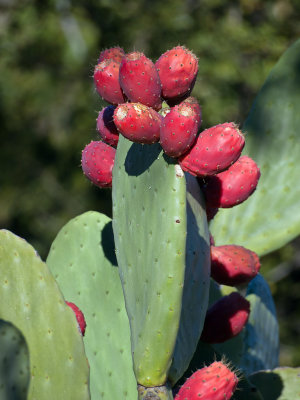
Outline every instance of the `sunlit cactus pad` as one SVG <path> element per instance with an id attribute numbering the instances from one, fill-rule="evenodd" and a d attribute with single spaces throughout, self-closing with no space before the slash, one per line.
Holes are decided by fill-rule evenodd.
<path id="1" fill-rule="evenodd" d="M 113 172 L 113 225 L 116 247 L 116 251 L 131 329 L 131 337 L 135 374 L 139 383 L 145 386 L 157 386 L 165 383 L 171 362 L 179 324 L 184 280 L 187 225 L 186 208 L 186 182 L 182 170 L 164 154 L 159 144 L 141 145 L 120 137 Z"/>
<path id="2" fill-rule="evenodd" d="M 129 324 L 125 308 L 124 299 L 116 262 L 111 220 L 106 216 L 97 212 L 89 211 L 71 220 L 61 229 L 53 243 L 47 261 L 48 265 L 59 284 L 66 299 L 73 302 L 83 311 L 87 325 L 84 340 L 85 347 L 91 370 L 90 384 L 92 398 L 106 400 L 117 399 L 132 400 L 137 398 L 137 391 L 132 364 Z"/>
<path id="3" fill-rule="evenodd" d="M 28 346 L 30 358 L 30 383 L 28 393 L 28 400 L 43 400 L 69 398 L 76 400 L 89 400 L 89 370 L 81 335 L 78 330 L 76 319 L 72 311 L 67 305 L 53 277 L 50 273 L 45 263 L 43 263 L 33 248 L 24 240 L 6 230 L 1 230 L 0 235 L 0 265 L 1 277 L 0 294 L 1 298 L 0 307 L 0 318 L 14 324 L 22 334 Z"/>

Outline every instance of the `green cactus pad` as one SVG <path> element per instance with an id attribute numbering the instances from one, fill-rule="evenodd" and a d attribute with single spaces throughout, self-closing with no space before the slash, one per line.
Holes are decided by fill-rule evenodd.
<path id="1" fill-rule="evenodd" d="M 246 144 L 244 152 L 256 161 L 261 171 L 261 177 L 256 192 L 244 203 L 229 209 L 219 210 L 211 225 L 211 230 L 215 238 L 217 245 L 233 243 L 244 246 L 262 255 L 274 250 L 286 244 L 300 233 L 300 187 L 299 182 L 300 172 L 299 165 L 300 143 L 299 135 L 300 117 L 299 109 L 300 97 L 299 83 L 300 77 L 300 40 L 299 40 L 286 51 L 271 72 L 256 99 L 243 128 L 246 133 Z"/>
<path id="2" fill-rule="evenodd" d="M 33 248 L 24 240 L 6 230 L 1 230 L 0 235 L 0 266 L 1 276 L 0 295 L 1 299 L 0 306 L 0 318 L 15 325 L 24 337 L 28 347 L 30 358 L 30 383 L 28 393 L 28 400 L 71 399 L 77 400 L 89 399 L 89 370 L 82 339 L 74 313 L 67 305 L 45 263 L 43 263 Z"/>
<path id="3" fill-rule="evenodd" d="M 262 369 L 272 369 L 278 366 L 279 350 L 279 330 L 274 302 L 268 285 L 264 278 L 259 274 L 248 284 L 247 294 L 246 298 L 251 303 L 251 309 L 249 319 L 246 326 L 244 342 L 245 347 L 243 357 L 241 361 L 240 366 L 247 375 Z"/>
<path id="4" fill-rule="evenodd" d="M 135 375 L 139 384 L 147 387 L 163 385 L 166 381 L 168 371 L 170 367 L 179 325 L 184 279 L 187 226 L 186 207 L 186 181 L 182 171 L 174 161 L 164 155 L 159 144 L 147 145 L 139 145 L 120 137 L 113 172 L 113 225 L 116 247 L 116 252 L 131 330 L 131 340 Z"/>
<path id="5" fill-rule="evenodd" d="M 173 385 L 181 377 L 188 366 L 194 354 L 203 326 L 207 308 L 208 302 L 210 282 L 210 255 L 209 234 L 204 202 L 197 180 L 189 174 L 186 174 L 187 194 L 187 228 L 186 251 L 186 266 L 180 323 L 174 352 L 172 365 L 168 374 L 168 378 Z"/>
<path id="6" fill-rule="evenodd" d="M 91 210 L 73 219 L 64 226 L 58 234 L 52 245 L 48 256 L 47 263 L 67 300 L 73 302 L 83 311 L 87 325 L 84 339 L 85 349 L 90 365 L 91 372 L 90 379 L 91 398 L 109 400 L 113 399 L 136 400 L 138 395 L 136 382 L 133 371 L 131 352 L 129 323 L 125 308 L 124 298 L 114 251 L 114 244 L 111 220 L 107 216 Z"/>
<path id="7" fill-rule="evenodd" d="M 273 370 L 259 371 L 249 377 L 251 382 L 259 389 L 262 394 L 264 400 L 295 400 L 300 399 L 300 368 L 279 367 Z"/>
<path id="8" fill-rule="evenodd" d="M 29 360 L 29 355 L 26 342 L 20 331 L 13 325 L 4 321 L 0 321 L 0 400 L 26 400 L 30 377 Z"/>

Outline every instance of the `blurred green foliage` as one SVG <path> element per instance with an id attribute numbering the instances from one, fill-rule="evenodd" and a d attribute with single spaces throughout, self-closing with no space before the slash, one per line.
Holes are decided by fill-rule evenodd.
<path id="1" fill-rule="evenodd" d="M 109 190 L 100 190 L 94 187 L 83 177 L 80 166 L 81 150 L 91 140 L 96 140 L 95 119 L 104 104 L 95 93 L 92 80 L 93 69 L 100 50 L 119 44 L 127 52 L 134 50 L 144 51 L 154 61 L 166 50 L 180 44 L 192 49 L 199 58 L 199 75 L 193 94 L 198 98 L 203 108 L 204 128 L 221 122 L 232 121 L 242 124 L 255 96 L 270 70 L 282 53 L 300 34 L 300 2 L 296 0 L 241 0 L 237 1 L 223 0 L 126 0 L 43 0 L 0 0 L 0 122 L 1 126 L 0 165 L 0 225 L 27 239 L 45 257 L 58 230 L 71 218 L 87 210 L 97 210 L 111 216 L 111 195 Z M 282 348 L 281 362 L 291 365 L 300 364 L 300 343 L 296 343 L 300 333 L 300 324 L 296 318 L 300 311 L 299 240 L 266 257 L 263 261 L 262 271 L 270 282 L 280 316 Z"/>

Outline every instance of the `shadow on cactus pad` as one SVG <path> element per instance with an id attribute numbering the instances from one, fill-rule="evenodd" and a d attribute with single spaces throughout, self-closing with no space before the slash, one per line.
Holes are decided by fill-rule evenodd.
<path id="1" fill-rule="evenodd" d="M 132 143 L 131 147 L 129 148 L 128 153 L 125 160 L 125 169 L 126 173 L 130 176 L 138 176 L 145 172 L 153 163 L 158 157 L 162 149 L 159 144 L 151 144 L 151 151 L 145 151 L 144 147 L 146 148 L 150 146 L 146 144 L 142 146 L 138 143 Z M 136 154 L 140 154 L 141 155 L 143 162 L 135 162 L 136 158 Z"/>
<path id="2" fill-rule="evenodd" d="M 105 256 L 113 266 L 117 267 L 118 266 L 114 248 L 111 243 L 114 243 L 113 231 L 112 226 L 112 221 L 109 221 L 103 228 L 101 232 L 101 245 Z"/>
<path id="3" fill-rule="evenodd" d="M 296 400 L 300 398 L 300 368 L 281 367 L 271 370 L 259 371 L 253 374 L 249 377 L 250 381 L 259 389 L 263 396 L 264 400 L 285 400 L 290 399 Z"/>
<path id="4" fill-rule="evenodd" d="M 26 400 L 29 381 L 29 358 L 28 347 L 24 337 L 18 329 L 13 325 L 0 319 L 0 347 L 1 351 L 0 362 L 0 396 L 1 400 Z"/>

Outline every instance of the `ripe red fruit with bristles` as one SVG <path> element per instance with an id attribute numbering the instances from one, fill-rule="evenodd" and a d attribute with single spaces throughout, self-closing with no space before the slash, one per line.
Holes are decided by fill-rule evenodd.
<path id="1" fill-rule="evenodd" d="M 240 157 L 238 160 L 225 171 L 218 174 L 218 175 L 206 178 L 205 183 L 202 188 L 205 196 L 207 205 L 210 207 L 230 208 L 243 202 L 255 191 L 260 177 L 260 171 L 256 163 L 249 157 L 245 155 Z"/>
<path id="2" fill-rule="evenodd" d="M 180 156 L 189 150 L 196 140 L 197 134 L 201 124 L 201 109 L 195 98 L 189 98 L 179 104 L 173 107 L 170 110 L 166 115 L 163 120 L 160 133 L 160 143 L 165 153 L 172 157 L 178 157 Z"/>
<path id="3" fill-rule="evenodd" d="M 173 104 L 181 101 L 191 93 L 195 83 L 198 71 L 198 61 L 196 56 L 189 50 L 182 46 L 177 46 L 161 55 L 155 64 L 159 75 L 162 87 L 162 97 Z"/>
<path id="4" fill-rule="evenodd" d="M 86 177 L 95 185 L 101 188 L 112 187 L 112 171 L 114 163 L 116 150 L 112 147 L 101 141 L 93 141 L 84 148 L 82 155 L 82 162 L 81 160 L 82 169 Z"/>
<path id="5" fill-rule="evenodd" d="M 114 123 L 113 119 L 114 111 L 116 107 L 112 105 L 111 105 L 104 108 L 99 112 L 97 120 L 97 130 L 100 136 L 103 141 L 111 146 L 116 147 L 117 147 L 118 142 L 119 138 L 119 133 Z"/>
<path id="6" fill-rule="evenodd" d="M 73 311 L 76 317 L 78 325 L 79 332 L 84 336 L 85 335 L 86 323 L 84 315 L 82 312 L 74 303 L 66 301 L 66 303 Z"/>
<path id="7" fill-rule="evenodd" d="M 130 101 L 136 103 L 141 103 L 156 110 L 161 109 L 161 85 L 158 73 L 152 61 L 140 52 L 132 52 L 123 57 L 120 67 L 119 81 L 122 89 Z"/>
<path id="8" fill-rule="evenodd" d="M 211 248 L 211 277 L 220 284 L 231 286 L 235 286 L 248 283 L 257 275 L 260 269 L 260 261 L 258 255 L 254 252 L 241 246 L 233 245 L 213 246 Z"/>
<path id="9" fill-rule="evenodd" d="M 238 335 L 247 323 L 250 312 L 250 303 L 242 296 L 238 292 L 234 292 L 229 295 L 221 298 L 208 309 L 205 319 L 204 325 L 201 336 L 201 341 L 209 343 L 222 343 Z"/>
<path id="10" fill-rule="evenodd" d="M 243 135 L 234 123 L 224 123 L 212 127 L 201 132 L 196 141 L 190 150 L 179 158 L 179 164 L 183 170 L 190 173 L 195 176 L 203 177 L 217 174 L 227 169 L 239 158 L 245 144 L 245 140 Z"/>
<path id="11" fill-rule="evenodd" d="M 106 60 L 113 60 L 116 62 L 121 63 L 122 59 L 125 55 L 125 53 L 123 49 L 117 46 L 115 47 L 109 48 L 102 51 L 99 56 L 98 60 L 98 64 L 103 61 Z"/>
<path id="12" fill-rule="evenodd" d="M 228 366 L 221 361 L 216 361 L 208 366 L 198 370 L 189 378 L 186 381 L 179 391 L 174 400 L 229 400 L 232 396 L 238 384 L 238 377 Z"/>
<path id="13" fill-rule="evenodd" d="M 119 75 L 120 63 L 110 59 L 102 61 L 95 66 L 94 73 L 94 81 L 95 87 L 98 93 L 103 99 L 109 103 L 116 105 L 122 103 L 126 101 L 124 94 L 121 89 L 119 82 Z"/>
<path id="14" fill-rule="evenodd" d="M 114 122 L 119 132 L 128 139 L 134 142 L 146 144 L 151 144 L 159 141 L 161 122 L 162 124 L 162 116 L 155 111 L 155 110 L 140 103 L 125 103 L 127 104 L 122 104 L 117 107 L 114 113 Z"/>

